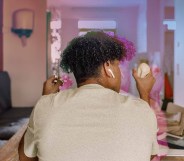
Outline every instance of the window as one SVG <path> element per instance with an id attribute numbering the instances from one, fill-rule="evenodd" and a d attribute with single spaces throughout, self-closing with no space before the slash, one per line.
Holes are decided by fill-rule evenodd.
<path id="1" fill-rule="evenodd" d="M 98 20 L 79 20 L 78 23 L 79 35 L 83 35 L 87 32 L 93 30 L 104 30 L 102 31 L 107 32 L 113 35 L 117 32 L 116 31 L 117 26 L 116 21 L 112 20 L 100 20 L 102 21 Z"/>
<path id="2" fill-rule="evenodd" d="M 165 20 L 164 19 L 163 24 L 166 25 L 168 30 L 175 30 L 176 28 L 176 24 L 175 20 Z"/>

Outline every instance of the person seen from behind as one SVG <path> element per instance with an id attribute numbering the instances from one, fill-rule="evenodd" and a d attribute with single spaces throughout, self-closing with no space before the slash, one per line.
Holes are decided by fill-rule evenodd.
<path id="1" fill-rule="evenodd" d="M 151 72 L 144 78 L 139 78 L 135 69 L 133 73 L 141 99 L 119 94 L 121 82 L 121 73 L 119 67 L 120 61 L 126 57 L 126 50 L 122 44 L 117 40 L 100 31 L 94 32 L 86 33 L 86 35 L 77 37 L 73 39 L 62 53 L 61 67 L 64 71 L 73 73 L 77 83 L 77 87 L 72 89 L 57 92 L 59 85 L 53 83 L 53 77 L 46 81 L 43 91 L 43 95 L 37 103 L 31 115 L 27 129 L 19 145 L 19 155 L 20 161 L 110 161 L 150 161 L 151 158 L 158 153 L 157 132 L 157 123 L 155 115 L 149 106 L 149 95 L 155 81 Z"/>

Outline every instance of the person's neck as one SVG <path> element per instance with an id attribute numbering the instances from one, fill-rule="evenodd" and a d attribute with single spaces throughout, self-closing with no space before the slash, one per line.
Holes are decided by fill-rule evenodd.
<path id="1" fill-rule="evenodd" d="M 105 83 L 99 78 L 90 78 L 88 79 L 83 82 L 78 84 L 77 86 L 80 87 L 84 85 L 93 84 L 98 84 L 104 87 L 106 87 Z"/>
<path id="2" fill-rule="evenodd" d="M 77 87 L 80 87 L 84 85 L 95 84 L 96 84 L 100 85 L 104 87 L 112 90 L 115 91 L 113 88 L 111 88 L 110 84 L 106 81 L 108 80 L 104 80 L 103 78 L 90 78 L 88 79 L 83 82 L 78 84 Z"/>

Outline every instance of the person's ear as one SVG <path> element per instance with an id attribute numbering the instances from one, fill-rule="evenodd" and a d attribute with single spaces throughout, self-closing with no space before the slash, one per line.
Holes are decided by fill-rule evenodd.
<path id="1" fill-rule="evenodd" d="M 112 66 L 110 62 L 111 61 L 108 61 L 103 64 L 105 72 L 108 77 L 115 78 L 115 76 L 112 70 Z"/>

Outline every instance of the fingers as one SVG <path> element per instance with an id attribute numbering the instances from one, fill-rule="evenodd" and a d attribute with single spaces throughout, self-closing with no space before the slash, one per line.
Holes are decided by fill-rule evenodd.
<path id="1" fill-rule="evenodd" d="M 132 74 L 135 80 L 137 89 L 141 98 L 146 101 L 148 102 L 147 99 L 148 98 L 152 88 L 155 82 L 155 79 L 152 73 L 152 71 L 151 71 L 143 78 L 139 77 L 136 69 L 134 69 L 136 68 L 132 69 Z"/>
<path id="2" fill-rule="evenodd" d="M 52 89 L 52 93 L 55 93 L 59 91 L 59 87 L 62 86 L 63 82 L 59 79 L 57 79 L 57 80 L 54 84 L 53 82 Z"/>
<path id="3" fill-rule="evenodd" d="M 56 83 L 58 82 L 59 78 L 54 75 L 55 76 L 51 76 L 50 79 L 50 81 L 55 84 Z"/>
<path id="4" fill-rule="evenodd" d="M 52 76 L 48 78 L 44 83 L 45 84 L 50 84 L 54 83 L 55 78 L 56 80 L 55 76 Z"/>
<path id="5" fill-rule="evenodd" d="M 146 77 L 154 82 L 156 81 L 155 77 L 154 77 L 151 69 L 150 71 Z"/>
<path id="6" fill-rule="evenodd" d="M 60 79 L 60 77 L 56 77 L 53 75 L 46 80 L 47 83 L 51 83 L 56 85 L 59 86 L 63 84 L 63 83 Z"/>
<path id="7" fill-rule="evenodd" d="M 150 72 L 145 76 L 148 77 L 146 76 L 151 77 L 153 76 L 153 74 L 151 69 Z"/>
<path id="8" fill-rule="evenodd" d="M 148 78 L 146 79 L 153 77 L 154 79 L 153 74 L 151 70 L 150 71 L 144 78 L 139 77 L 137 71 L 137 69 L 135 68 L 133 69 L 132 70 L 132 74 L 133 76 L 136 80 L 141 79 Z"/>
<path id="9" fill-rule="evenodd" d="M 135 68 L 132 69 L 132 74 L 135 80 L 140 79 L 138 76 L 137 71 L 137 69 Z"/>
<path id="10" fill-rule="evenodd" d="M 58 78 L 56 83 L 54 83 L 54 86 L 58 87 L 63 85 L 63 81 L 62 81 L 59 79 Z"/>
<path id="11" fill-rule="evenodd" d="M 54 75 L 50 77 L 44 82 L 42 94 L 45 95 L 47 95 L 53 93 L 57 93 L 59 90 L 59 86 L 62 86 L 63 82 L 59 79 L 61 78 L 56 78 Z"/>

